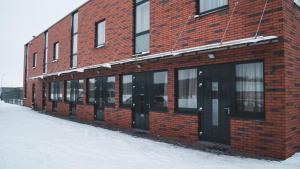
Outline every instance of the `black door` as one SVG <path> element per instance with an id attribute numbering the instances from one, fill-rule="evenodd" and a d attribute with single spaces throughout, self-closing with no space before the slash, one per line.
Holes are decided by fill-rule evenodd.
<path id="1" fill-rule="evenodd" d="M 105 91 L 107 78 L 103 77 L 99 78 L 97 78 L 96 81 L 95 99 L 95 105 L 94 103 L 95 109 L 95 120 L 98 121 L 104 121 L 104 116 L 105 98 Z"/>
<path id="2" fill-rule="evenodd" d="M 230 114 L 234 106 L 234 90 L 235 92 L 234 83 L 234 66 L 227 64 L 229 65 L 216 65 L 205 67 L 199 69 L 199 88 L 200 88 L 198 96 L 199 96 L 199 109 L 201 122 L 200 127 L 201 132 L 200 133 L 201 140 L 205 140 L 215 142 L 226 144 L 230 144 Z"/>
<path id="3" fill-rule="evenodd" d="M 42 88 L 42 111 L 45 112 L 46 112 L 46 96 L 47 98 L 46 93 L 46 85 L 47 84 L 43 83 Z"/>
<path id="4" fill-rule="evenodd" d="M 138 73 L 133 76 L 133 120 L 134 127 L 139 129 L 148 130 L 149 128 L 149 117 L 150 101 L 149 96 L 150 90 L 149 92 L 150 82 L 150 74 L 148 73 Z"/>

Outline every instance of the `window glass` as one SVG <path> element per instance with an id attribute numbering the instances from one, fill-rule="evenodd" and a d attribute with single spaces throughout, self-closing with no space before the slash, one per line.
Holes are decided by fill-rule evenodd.
<path id="1" fill-rule="evenodd" d="M 300 8 L 300 0 L 294 0 L 294 1 Z"/>
<path id="2" fill-rule="evenodd" d="M 148 31 L 150 28 L 150 5 L 149 1 L 147 2 L 137 6 L 136 9 L 136 33 L 140 33 L 146 31 Z"/>
<path id="3" fill-rule="evenodd" d="M 33 67 L 36 67 L 37 60 L 37 56 L 36 52 L 33 56 Z"/>
<path id="4" fill-rule="evenodd" d="M 84 94 L 84 80 L 79 80 L 78 83 L 78 92 L 77 101 L 81 103 L 83 102 Z"/>
<path id="5" fill-rule="evenodd" d="M 149 33 L 147 33 L 136 37 L 136 45 L 135 45 L 136 47 L 135 52 L 137 53 L 148 52 L 149 50 Z"/>
<path id="6" fill-rule="evenodd" d="M 67 81 L 66 84 L 66 99 L 67 101 L 71 101 L 71 81 Z"/>
<path id="7" fill-rule="evenodd" d="M 99 46 L 104 45 L 105 41 L 105 21 L 103 21 L 97 24 L 97 46 Z"/>
<path id="8" fill-rule="evenodd" d="M 59 43 L 55 43 L 54 48 L 54 60 L 57 60 L 59 56 Z"/>
<path id="9" fill-rule="evenodd" d="M 201 13 L 212 10 L 217 8 L 222 7 L 226 5 L 228 5 L 228 0 L 200 0 L 199 4 L 200 8 L 200 13 Z"/>
<path id="10" fill-rule="evenodd" d="M 72 68 L 76 68 L 77 66 L 77 54 L 76 54 L 72 56 Z"/>
<path id="11" fill-rule="evenodd" d="M 122 103 L 126 105 L 130 105 L 132 102 L 132 75 L 124 75 L 122 79 Z"/>
<path id="12" fill-rule="evenodd" d="M 50 99 L 53 100 L 54 100 L 54 93 L 55 89 L 54 82 L 51 82 L 50 85 Z"/>
<path id="13" fill-rule="evenodd" d="M 78 31 L 78 12 L 77 12 L 73 14 L 73 33 L 77 33 Z"/>
<path id="14" fill-rule="evenodd" d="M 250 63 L 246 64 L 240 64 L 236 65 L 236 97 L 237 111 L 240 112 L 258 113 L 262 113 L 264 110 L 264 92 L 263 71 L 263 63 Z"/>
<path id="15" fill-rule="evenodd" d="M 178 108 L 193 108 L 193 109 L 197 108 L 197 69 L 187 69 L 185 70 L 179 70 L 178 73 L 178 90 L 177 88 L 178 94 Z"/>
<path id="16" fill-rule="evenodd" d="M 107 103 L 110 104 L 115 104 L 115 77 L 113 76 L 109 77 L 108 76 L 107 83 Z"/>
<path id="17" fill-rule="evenodd" d="M 167 91 L 167 87 L 168 79 L 167 72 L 155 72 L 153 75 L 153 107 L 159 108 L 166 107 L 167 107 L 168 100 Z"/>
<path id="18" fill-rule="evenodd" d="M 72 50 L 73 54 L 76 54 L 78 51 L 78 42 L 77 44 L 78 40 L 78 35 L 77 34 L 73 36 L 73 45 L 71 46 L 73 46 Z"/>
<path id="19" fill-rule="evenodd" d="M 61 102 L 63 95 L 63 82 L 61 81 L 59 82 L 58 83 L 58 100 L 60 100 Z"/>
<path id="20" fill-rule="evenodd" d="M 95 99 L 95 84 L 96 80 L 93 78 L 94 79 L 89 79 L 88 86 L 88 102 L 90 103 L 94 103 Z"/>

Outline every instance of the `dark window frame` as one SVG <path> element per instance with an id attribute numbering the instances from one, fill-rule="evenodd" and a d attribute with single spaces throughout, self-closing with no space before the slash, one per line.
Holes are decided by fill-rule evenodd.
<path id="1" fill-rule="evenodd" d="M 234 96 L 233 101 L 234 107 L 234 113 L 231 114 L 231 118 L 249 119 L 260 120 L 264 120 L 266 116 L 266 94 L 265 75 L 265 64 L 264 60 L 251 60 L 247 61 L 243 61 L 230 63 L 234 68 L 234 73 L 233 75 L 235 79 L 234 84 L 234 89 L 236 89 L 236 76 L 235 78 L 236 65 L 240 64 L 257 63 L 262 63 L 263 65 L 263 70 L 262 68 L 263 74 L 263 90 L 264 88 L 263 95 L 263 104 L 264 102 L 263 112 L 256 113 L 250 112 L 237 112 L 237 106 L 236 101 L 237 103 L 236 96 L 236 91 L 234 91 Z M 192 69 L 197 69 L 198 73 L 201 66 L 193 66 L 191 67 L 187 67 L 179 68 L 174 71 L 176 71 L 174 79 L 175 79 L 175 94 L 174 92 L 175 98 L 175 111 L 177 114 L 190 115 L 194 115 L 198 114 L 199 100 L 197 100 L 197 108 L 195 109 L 181 108 L 178 107 L 178 72 L 179 70 Z M 199 91 L 197 86 L 197 99 L 199 99 Z M 199 75 L 196 80 L 199 81 Z"/>
<path id="2" fill-rule="evenodd" d="M 196 94 L 197 92 L 197 108 L 179 108 L 178 103 L 179 92 L 177 91 L 179 91 L 178 86 L 179 88 L 178 79 L 179 71 L 182 70 L 192 69 L 196 69 L 197 72 L 199 72 L 199 67 L 192 66 L 194 67 L 187 67 L 179 68 L 175 70 L 176 74 L 175 72 L 175 95 L 174 93 L 175 97 L 175 112 L 179 114 L 197 114 L 198 112 L 199 103 L 198 99 L 198 95 L 199 91 L 197 86 L 196 90 L 197 88 Z M 197 84 L 199 80 L 199 76 L 197 76 Z"/>
<path id="3" fill-rule="evenodd" d="M 37 53 L 36 51 L 33 55 L 33 58 L 32 67 L 35 68 L 37 67 Z"/>
<path id="4" fill-rule="evenodd" d="M 77 10 L 76 12 L 75 10 L 72 14 L 72 19 L 71 24 L 72 22 L 71 31 L 71 49 L 70 64 L 70 68 L 77 68 L 78 64 L 78 37 L 79 21 L 79 11 Z M 73 53 L 73 49 L 74 37 L 77 36 L 77 52 L 75 53 Z M 77 30 L 78 31 L 74 32 L 74 17 L 77 13 Z M 75 66 L 73 65 L 73 61 L 76 55 L 77 59 L 77 65 Z"/>
<path id="5" fill-rule="evenodd" d="M 119 101 L 120 107 L 125 108 L 132 108 L 132 103 L 130 104 L 124 104 L 123 101 L 123 76 L 131 75 L 132 77 L 132 86 L 133 84 L 133 79 L 134 73 L 129 73 L 127 74 L 123 74 L 119 76 L 119 87 L 120 85 L 119 89 L 120 87 L 119 92 L 120 90 L 119 95 Z M 132 98 L 133 96 L 133 89 L 132 91 Z"/>
<path id="6" fill-rule="evenodd" d="M 78 104 L 83 105 L 85 101 L 85 92 L 84 88 L 85 84 L 85 79 L 74 79 L 72 80 L 65 80 L 64 83 L 64 94 L 63 98 L 64 98 L 66 103 L 71 104 Z M 70 88 L 71 86 L 70 91 L 75 90 L 75 101 L 68 100 L 67 97 L 67 88 L 68 90 L 67 85 L 68 81 L 70 81 Z M 82 94 L 83 98 L 82 101 L 78 101 L 79 95 L 79 91 L 80 81 L 83 80 L 83 87 L 82 85 L 83 92 L 83 96 Z M 72 94 L 70 92 L 70 99 Z"/>
<path id="7" fill-rule="evenodd" d="M 103 19 L 99 20 L 99 21 L 95 23 L 95 48 L 101 48 L 105 46 L 106 42 L 106 19 Z M 104 27 L 105 25 L 104 32 L 104 38 L 105 36 L 104 40 L 104 43 L 99 45 L 98 42 L 98 27 L 100 23 L 101 23 L 104 22 Z"/>
<path id="8" fill-rule="evenodd" d="M 60 46 L 59 48 L 60 44 L 58 40 L 57 43 L 56 41 L 53 45 L 53 61 L 57 61 L 59 58 L 59 50 Z M 57 46 L 58 44 L 58 55 L 56 52 Z"/>
<path id="9" fill-rule="evenodd" d="M 43 65 L 43 73 L 47 73 L 48 65 L 47 66 L 48 62 L 48 56 L 49 40 L 49 33 L 50 32 L 46 31 L 44 33 L 44 50 Z"/>
<path id="10" fill-rule="evenodd" d="M 153 83 L 154 73 L 165 72 L 166 72 L 168 81 L 166 85 L 167 85 L 167 98 L 168 96 L 167 106 L 165 107 L 157 107 L 153 106 L 153 94 L 149 94 L 151 95 L 150 103 L 151 107 L 149 110 L 151 111 L 162 112 L 168 112 L 169 110 L 169 95 L 168 91 L 169 87 L 169 73 L 168 69 L 164 69 L 160 70 L 155 70 L 151 71 L 139 72 L 137 73 L 151 73 L 152 80 L 150 84 L 151 91 L 154 87 L 154 81 Z M 134 80 L 133 78 L 135 74 L 133 71 L 132 73 L 124 74 L 120 75 L 119 78 L 119 103 L 121 108 L 132 108 L 132 103 L 130 104 L 124 104 L 123 101 L 123 76 L 130 75 L 132 76 L 132 87 L 134 84 Z M 133 96 L 133 87 L 132 89 L 132 98 Z"/>
<path id="11" fill-rule="evenodd" d="M 60 97 L 60 94 L 63 95 L 64 87 L 63 81 L 54 81 L 50 82 L 49 83 L 49 95 L 48 97 L 50 101 L 55 102 L 61 102 L 63 101 L 63 97 Z M 54 95 L 57 95 L 56 98 L 57 96 L 57 99 L 53 99 L 51 98 L 52 92 L 52 83 L 54 84 Z"/>
<path id="12" fill-rule="evenodd" d="M 251 119 L 265 119 L 266 115 L 266 99 L 265 101 L 266 96 L 266 92 L 265 77 L 265 62 L 262 60 L 254 60 L 252 61 L 237 62 L 233 64 L 234 68 L 234 74 L 236 71 L 236 65 L 242 64 L 257 63 L 262 63 L 262 71 L 263 77 L 262 76 L 263 84 L 263 111 L 261 112 L 245 112 L 247 111 L 239 112 L 237 110 L 237 94 L 235 90 L 234 97 L 234 102 L 235 108 L 234 106 L 235 112 L 230 116 L 234 118 Z M 235 74 L 234 75 L 235 77 L 234 89 L 236 89 L 236 85 L 237 79 L 235 75 Z"/>
<path id="13" fill-rule="evenodd" d="M 133 53 L 136 55 L 141 55 L 142 57 L 143 53 L 144 52 L 138 53 L 136 51 L 136 45 L 137 47 L 136 41 L 137 37 L 142 36 L 148 34 L 149 34 L 149 49 L 148 51 L 144 51 L 147 52 L 145 53 L 150 52 L 150 29 L 142 32 L 136 33 L 136 28 L 137 30 L 136 26 L 137 18 L 136 20 L 137 8 L 138 6 L 143 4 L 149 2 L 149 6 L 150 4 L 150 0 L 143 0 L 137 3 L 136 4 L 136 0 L 133 0 L 134 5 L 133 14 L 134 17 L 133 22 L 134 20 L 133 29 Z M 151 6 L 150 9 L 150 17 L 149 24 L 151 27 Z"/>
<path id="14" fill-rule="evenodd" d="M 105 106 L 110 107 L 115 107 L 116 105 L 116 80 L 117 80 L 116 76 L 112 75 L 111 76 L 106 76 L 107 81 L 106 79 L 105 95 L 105 98 L 106 102 Z M 115 102 L 113 103 L 108 103 L 108 87 L 107 86 L 108 82 L 108 78 L 110 77 L 114 77 L 115 78 L 114 85 L 114 94 Z"/>
<path id="15" fill-rule="evenodd" d="M 200 0 L 196 0 L 196 13 L 194 14 L 201 16 L 206 15 L 220 11 L 225 10 L 229 8 L 229 0 L 228 1 L 227 5 L 225 5 L 212 9 L 202 12 L 200 12 Z"/>

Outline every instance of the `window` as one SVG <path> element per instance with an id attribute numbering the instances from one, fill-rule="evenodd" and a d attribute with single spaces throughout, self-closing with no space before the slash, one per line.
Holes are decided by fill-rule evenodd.
<path id="1" fill-rule="evenodd" d="M 51 82 L 50 85 L 50 100 L 55 101 L 61 101 L 62 99 L 63 86 L 63 82 Z"/>
<path id="2" fill-rule="evenodd" d="M 300 7 L 300 0 L 294 0 L 295 4 L 299 6 L 297 7 Z"/>
<path id="3" fill-rule="evenodd" d="M 157 108 L 167 108 L 168 104 L 167 106 L 168 101 L 167 90 L 168 77 L 167 72 L 154 72 L 153 75 L 153 88 L 152 93 L 153 91 L 152 106 L 150 107 Z"/>
<path id="4" fill-rule="evenodd" d="M 100 47 L 104 46 L 105 42 L 105 19 L 104 21 L 98 22 L 96 25 L 96 31 L 97 29 L 96 38 L 96 47 Z"/>
<path id="5" fill-rule="evenodd" d="M 92 103 L 92 105 L 95 101 L 95 96 L 96 84 L 96 80 L 94 77 L 93 79 L 89 79 L 88 82 L 88 103 Z"/>
<path id="6" fill-rule="evenodd" d="M 75 68 L 77 67 L 78 47 L 78 12 L 74 12 L 76 13 L 73 13 L 72 18 L 72 44 L 71 51 L 72 49 L 71 54 L 72 52 L 71 59 L 71 68 Z"/>
<path id="7" fill-rule="evenodd" d="M 66 84 L 66 87 L 65 98 L 67 102 L 79 103 L 83 103 L 84 93 L 84 80 L 72 80 L 70 81 L 66 81 L 65 86 Z"/>
<path id="8" fill-rule="evenodd" d="M 59 56 L 59 42 L 55 42 L 57 43 L 54 43 L 54 48 L 53 55 L 54 53 L 53 57 L 53 60 L 58 60 Z"/>
<path id="9" fill-rule="evenodd" d="M 65 86 L 65 100 L 67 101 L 71 101 L 71 81 L 66 81 Z"/>
<path id="10" fill-rule="evenodd" d="M 48 32 L 45 32 L 44 35 L 44 51 L 43 66 L 43 73 L 47 73 L 48 61 Z"/>
<path id="11" fill-rule="evenodd" d="M 136 22 L 135 27 L 135 53 L 138 54 L 146 52 L 149 52 L 149 48 L 150 44 L 149 40 L 150 38 L 150 4 L 149 0 L 136 0 L 136 14 L 135 18 Z"/>
<path id="12" fill-rule="evenodd" d="M 241 116 L 254 117 L 262 117 L 264 116 L 263 111 L 264 113 L 264 94 L 263 67 L 263 63 L 259 62 L 258 63 L 254 63 L 240 64 L 236 65 L 236 103 L 237 113 L 239 113 L 239 115 L 244 114 Z"/>
<path id="13" fill-rule="evenodd" d="M 131 105 L 132 103 L 132 75 L 125 75 L 123 76 L 122 77 L 122 104 L 125 105 Z"/>
<path id="14" fill-rule="evenodd" d="M 34 53 L 33 56 L 33 67 L 34 69 L 37 65 L 37 53 Z"/>
<path id="15" fill-rule="evenodd" d="M 198 7 L 198 10 L 200 14 L 203 13 L 207 13 L 212 11 L 215 10 L 225 7 L 228 5 L 228 0 L 197 0 L 198 4 L 197 3 Z"/>
<path id="16" fill-rule="evenodd" d="M 107 103 L 109 105 L 114 105 L 115 103 L 115 77 L 113 76 L 109 77 L 107 79 Z"/>
<path id="17" fill-rule="evenodd" d="M 177 100 L 178 98 L 177 103 L 178 109 L 181 110 L 196 109 L 197 107 L 197 69 L 186 69 L 182 70 L 179 70 L 178 73 L 178 80 L 177 93 L 178 93 Z"/>
<path id="18" fill-rule="evenodd" d="M 79 80 L 78 83 L 78 90 L 77 88 L 78 92 L 77 102 L 82 103 L 83 103 L 84 99 L 84 80 Z"/>

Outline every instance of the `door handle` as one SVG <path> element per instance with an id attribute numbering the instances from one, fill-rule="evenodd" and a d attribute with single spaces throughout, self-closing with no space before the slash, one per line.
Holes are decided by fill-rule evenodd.
<path id="1" fill-rule="evenodd" d="M 231 111 L 230 107 L 225 108 L 223 109 L 227 111 L 227 115 L 230 115 L 231 113 Z"/>

